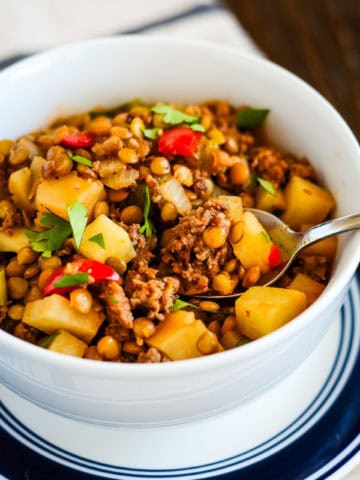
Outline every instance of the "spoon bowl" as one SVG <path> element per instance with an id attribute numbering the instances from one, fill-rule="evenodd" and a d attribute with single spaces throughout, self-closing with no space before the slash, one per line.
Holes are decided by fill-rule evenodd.
<path id="1" fill-rule="evenodd" d="M 278 268 L 272 270 L 261 277 L 257 285 L 265 286 L 269 286 L 273 284 L 283 276 L 301 250 L 310 245 L 327 237 L 343 233 L 360 228 L 360 214 L 353 214 L 329 220 L 325 222 L 310 228 L 303 232 L 297 232 L 293 230 L 278 217 L 268 212 L 263 210 L 247 208 L 243 211 L 248 211 L 255 215 L 267 232 L 274 243 L 279 249 L 281 253 L 282 263 Z M 191 295 L 193 298 L 218 300 L 236 298 L 245 292 L 245 290 L 227 295 L 207 294 Z"/>

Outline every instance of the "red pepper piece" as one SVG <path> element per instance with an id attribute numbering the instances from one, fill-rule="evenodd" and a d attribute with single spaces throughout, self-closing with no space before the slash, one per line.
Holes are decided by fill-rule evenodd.
<path id="1" fill-rule="evenodd" d="M 158 147 L 159 151 L 165 155 L 181 155 L 185 156 L 193 154 L 197 149 L 200 141 L 202 137 L 202 133 L 193 131 L 190 127 L 178 127 L 165 131 L 159 138 L 158 143 Z"/>
<path id="2" fill-rule="evenodd" d="M 75 148 L 88 148 L 93 146 L 95 142 L 93 137 L 89 134 L 84 132 L 82 133 L 72 133 L 66 136 L 62 139 L 61 144 L 66 147 Z"/>
<path id="3" fill-rule="evenodd" d="M 54 285 L 61 280 L 64 276 L 79 273 L 88 273 L 90 277 L 88 283 L 91 284 L 96 284 L 102 281 L 106 281 L 111 280 L 116 281 L 120 281 L 120 276 L 112 267 L 97 261 L 85 259 L 81 259 L 70 263 L 53 272 L 45 286 L 43 292 L 44 296 L 55 293 L 60 294 L 66 294 L 79 286 L 77 285 L 66 287 L 58 287 Z"/>
<path id="4" fill-rule="evenodd" d="M 275 267 L 279 266 L 282 260 L 281 257 L 281 253 L 279 249 L 276 245 L 273 244 L 271 247 L 268 260 L 269 260 L 269 265 L 271 269 L 275 268 Z"/>

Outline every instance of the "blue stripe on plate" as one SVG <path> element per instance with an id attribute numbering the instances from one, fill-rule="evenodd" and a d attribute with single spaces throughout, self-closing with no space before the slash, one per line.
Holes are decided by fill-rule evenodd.
<path id="1" fill-rule="evenodd" d="M 145 33 L 159 27 L 173 24 L 194 17 L 200 16 L 212 12 L 214 12 L 225 9 L 222 6 L 216 3 L 212 4 L 200 4 L 172 15 L 137 26 L 133 28 L 110 34 L 111 35 L 132 34 Z M 15 63 L 34 54 L 36 52 L 27 52 L 25 53 L 20 53 L 6 58 L 0 61 L 0 70 L 10 66 Z"/>
<path id="2" fill-rule="evenodd" d="M 358 357 L 356 365 L 346 387 L 328 412 L 310 431 L 278 453 L 252 466 L 243 468 L 234 472 L 218 476 L 217 478 L 259 479 L 268 480 L 289 480 L 304 479 L 305 471 L 307 476 L 325 465 L 337 455 L 341 457 L 341 452 L 353 441 L 352 449 L 333 466 L 331 470 L 336 470 L 358 450 L 360 444 L 356 440 L 356 435 L 359 431 L 360 394 L 357 382 L 353 383 L 352 379 L 360 370 L 360 360 Z M 166 470 L 145 470 L 124 468 L 93 462 L 78 456 L 70 454 L 56 447 L 38 437 L 21 424 L 4 410 L 4 418 L 13 425 L 13 428 L 19 432 L 20 437 L 27 437 L 35 444 L 40 444 L 39 449 L 53 456 L 55 451 L 55 460 L 70 462 L 75 468 L 86 469 L 97 475 L 105 476 L 109 478 L 157 478 L 188 477 L 201 474 L 208 478 L 220 472 L 224 467 L 235 466 L 241 467 L 239 460 L 251 451 L 214 463 L 186 469 Z M 349 335 L 346 334 L 346 325 L 344 319 L 345 307 L 342 311 L 342 337 L 339 343 L 339 350 L 332 369 L 333 375 L 341 361 L 341 368 L 331 382 L 333 386 L 316 411 L 318 411 L 336 388 L 336 384 L 343 374 L 350 352 L 355 348 L 354 341 L 354 324 L 355 318 L 353 293 L 351 291 L 345 304 L 351 306 L 347 310 L 347 321 L 351 323 Z M 344 416 L 344 405 L 355 403 L 357 408 L 350 408 Z M 346 398 L 346 403 L 339 403 L 350 388 L 351 394 L 351 399 Z M 279 471 L 279 465 L 287 465 L 286 470 Z M 330 381 L 329 377 L 323 386 L 322 392 L 326 391 L 326 384 Z M 292 458 L 293 465 L 288 465 L 287 458 Z M 83 478 L 77 473 L 77 479 L 89 478 L 86 474 Z M 355 294 L 358 298 L 359 291 L 357 286 Z M 339 420 L 339 424 L 334 424 L 335 417 Z M 345 347 L 344 342 L 345 337 L 349 338 Z M 329 413 L 338 408 L 333 415 Z M 344 434 L 339 437 L 339 430 Z M 323 454 L 327 453 L 331 452 L 331 456 Z M 335 434 L 336 442 L 332 441 Z M 334 435 L 334 425 L 337 429 Z M 354 424 L 356 425 L 354 438 Z M 329 430 L 328 435 L 323 434 Z M 62 477 L 51 477 L 55 479 Z M 305 412 L 299 418 L 304 416 Z"/>

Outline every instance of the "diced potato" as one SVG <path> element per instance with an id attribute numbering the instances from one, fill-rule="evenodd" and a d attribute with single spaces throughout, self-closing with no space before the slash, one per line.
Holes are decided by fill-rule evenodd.
<path id="1" fill-rule="evenodd" d="M 47 346 L 48 350 L 72 356 L 83 357 L 84 354 L 87 348 L 87 344 L 81 340 L 71 334 L 65 330 L 58 333 L 48 347 Z"/>
<path id="2" fill-rule="evenodd" d="M 235 223 L 242 220 L 243 216 L 243 212 L 242 201 L 241 197 L 233 195 L 220 195 L 211 198 L 214 201 L 218 201 L 225 206 L 228 212 L 231 223 Z"/>
<path id="3" fill-rule="evenodd" d="M 307 300 L 307 304 L 308 306 L 314 302 L 320 295 L 326 286 L 304 274 L 298 273 L 292 281 L 288 286 L 289 289 L 297 290 L 302 292 L 306 294 Z"/>
<path id="4" fill-rule="evenodd" d="M 76 200 L 84 204 L 87 209 L 89 218 L 91 217 L 94 208 L 97 202 L 105 198 L 105 191 L 102 182 L 78 177 L 75 171 L 57 179 L 48 179 L 41 182 L 37 189 L 35 200 L 36 208 L 41 211 L 49 210 L 67 221 L 68 219 L 67 207 L 73 204 Z"/>
<path id="5" fill-rule="evenodd" d="M 188 214 L 191 210 L 192 206 L 190 201 L 186 195 L 184 188 L 178 180 L 174 178 L 171 178 L 159 186 L 164 199 L 171 203 L 176 209 L 180 215 L 184 215 Z"/>
<path id="6" fill-rule="evenodd" d="M 27 303 L 24 311 L 23 322 L 38 329 L 39 330 L 48 334 L 52 334 L 61 330 L 65 330 L 88 343 L 91 341 L 96 334 L 103 320 L 101 316 L 96 312 L 92 311 L 87 314 L 83 314 L 71 307 L 69 301 L 64 297 L 58 294 L 54 294 L 43 298 Z"/>
<path id="7" fill-rule="evenodd" d="M 235 305 L 237 326 L 241 334 L 253 340 L 268 334 L 272 332 L 285 324 L 301 313 L 307 307 L 307 301 L 305 293 L 295 290 L 281 288 L 258 286 L 250 288 L 236 300 Z"/>
<path id="8" fill-rule="evenodd" d="M 135 257 L 136 253 L 128 234 L 125 230 L 110 219 L 106 215 L 102 214 L 86 227 L 80 247 L 79 251 L 84 257 L 104 263 L 110 257 L 115 257 L 120 260 L 122 260 L 126 263 Z M 105 248 L 90 239 L 99 234 L 102 234 L 104 242 Z"/>
<path id="9" fill-rule="evenodd" d="M 10 194 L 12 194 L 12 199 L 17 207 L 25 209 L 30 209 L 30 204 L 29 197 L 31 186 L 31 171 L 29 167 L 24 167 L 17 170 L 12 173 L 11 174 L 8 181 L 8 186 Z"/>
<path id="10" fill-rule="evenodd" d="M 22 248 L 29 245 L 29 242 L 24 232 L 24 228 L 20 227 L 13 227 L 11 235 L 3 231 L 0 231 L 0 252 L 18 252 Z"/>
<path id="11" fill-rule="evenodd" d="M 155 347 L 172 360 L 180 360 L 198 357 L 203 355 L 198 348 L 198 341 L 203 334 L 210 333 L 203 322 L 195 318 L 194 312 L 181 310 L 166 315 L 165 319 L 157 326 L 155 333 L 146 341 L 149 345 Z M 218 344 L 218 351 L 222 350 L 221 344 Z"/>
<path id="12" fill-rule="evenodd" d="M 273 195 L 261 187 L 257 189 L 256 196 L 256 208 L 270 212 L 278 210 L 284 210 L 286 206 L 284 193 L 279 189 L 276 188 L 274 195 Z"/>
<path id="13" fill-rule="evenodd" d="M 247 211 L 243 213 L 244 231 L 243 235 L 239 242 L 231 244 L 235 255 L 240 261 L 243 266 L 247 269 L 259 264 L 262 273 L 266 273 L 269 269 L 269 257 L 271 248 L 273 244 L 264 228 L 252 213 Z"/>
<path id="14" fill-rule="evenodd" d="M 294 175 L 290 180 L 284 191 L 286 204 L 286 209 L 282 216 L 282 220 L 292 228 L 297 229 L 303 224 L 316 224 L 321 223 L 335 206 L 335 201 L 331 193 L 324 188 L 317 185 L 303 178 Z"/>

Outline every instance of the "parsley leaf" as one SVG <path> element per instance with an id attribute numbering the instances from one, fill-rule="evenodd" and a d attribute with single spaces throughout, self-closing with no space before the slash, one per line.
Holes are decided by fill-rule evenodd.
<path id="1" fill-rule="evenodd" d="M 153 128 L 149 129 L 143 129 L 143 131 L 144 137 L 149 139 L 154 140 L 158 138 L 159 133 L 161 129 L 159 128 Z"/>
<path id="2" fill-rule="evenodd" d="M 89 277 L 89 273 L 87 272 L 80 272 L 82 273 L 70 274 L 65 274 L 61 279 L 54 283 L 54 286 L 59 288 L 66 287 L 70 287 L 87 283 Z"/>
<path id="3" fill-rule="evenodd" d="M 184 308 L 189 307 L 199 310 L 201 309 L 198 306 L 188 302 L 184 301 L 180 299 L 176 299 L 170 309 L 171 312 L 176 312 Z"/>
<path id="4" fill-rule="evenodd" d="M 204 126 L 202 124 L 198 123 L 193 123 L 195 124 L 191 124 L 190 126 L 193 131 L 201 132 L 205 132 L 206 130 Z"/>
<path id="5" fill-rule="evenodd" d="M 238 128 L 249 128 L 251 129 L 259 127 L 263 122 L 270 111 L 269 109 L 260 109 L 246 108 L 239 111 L 236 119 Z"/>
<path id="6" fill-rule="evenodd" d="M 164 114 L 163 122 L 170 125 L 176 125 L 184 123 L 189 124 L 198 123 L 200 119 L 200 115 L 189 115 L 177 110 L 173 108 L 168 105 L 162 104 L 154 106 L 151 110 L 156 113 Z"/>
<path id="7" fill-rule="evenodd" d="M 89 241 L 93 242 L 97 244 L 102 248 L 105 249 L 105 245 L 104 238 L 102 233 L 100 233 L 93 236 L 94 237 L 89 238 Z"/>
<path id="8" fill-rule="evenodd" d="M 149 218 L 150 206 L 151 204 L 149 187 L 147 185 L 144 189 L 144 223 L 139 229 L 139 233 L 144 234 L 148 238 L 152 236 L 153 232 L 157 232 L 152 222 Z"/>
<path id="9" fill-rule="evenodd" d="M 267 242 L 271 242 L 271 239 L 269 235 L 266 231 L 263 231 L 261 232 L 263 236 Z"/>
<path id="10" fill-rule="evenodd" d="M 52 342 L 59 334 L 61 332 L 58 332 L 48 336 L 42 340 L 39 344 L 40 347 L 47 348 Z"/>
<path id="11" fill-rule="evenodd" d="M 40 221 L 41 224 L 50 228 L 44 231 L 39 231 L 26 229 L 25 234 L 29 240 L 34 251 L 41 253 L 45 257 L 51 257 L 52 253 L 59 249 L 67 238 L 71 235 L 72 231 L 71 227 L 69 223 L 53 213 L 49 211 L 44 213 Z"/>
<path id="12" fill-rule="evenodd" d="M 271 182 L 268 181 L 260 177 L 256 177 L 257 182 L 258 182 L 263 189 L 270 194 L 270 195 L 275 196 L 276 193 L 274 187 Z"/>
<path id="13" fill-rule="evenodd" d="M 236 346 L 242 346 L 246 344 L 251 342 L 251 340 L 245 337 L 242 337 L 238 342 Z"/>
<path id="14" fill-rule="evenodd" d="M 92 165 L 92 161 L 83 156 L 74 154 L 70 152 L 67 152 L 67 154 L 71 160 L 72 160 L 80 164 L 91 167 Z"/>
<path id="15" fill-rule="evenodd" d="M 67 211 L 69 218 L 70 223 L 74 237 L 76 247 L 79 249 L 83 235 L 87 222 L 87 210 L 83 203 L 76 200 L 73 204 L 67 207 Z"/>
<path id="16" fill-rule="evenodd" d="M 106 116 L 113 117 L 117 115 L 119 113 L 126 112 L 130 110 L 135 107 L 143 105 L 145 103 L 138 98 L 135 98 L 132 100 L 124 103 L 113 108 L 107 109 L 100 109 L 88 112 L 91 119 L 93 119 L 99 116 Z"/>
<path id="17" fill-rule="evenodd" d="M 111 301 L 113 304 L 117 304 L 119 303 L 115 296 L 111 294 L 108 295 L 108 296 Z"/>

